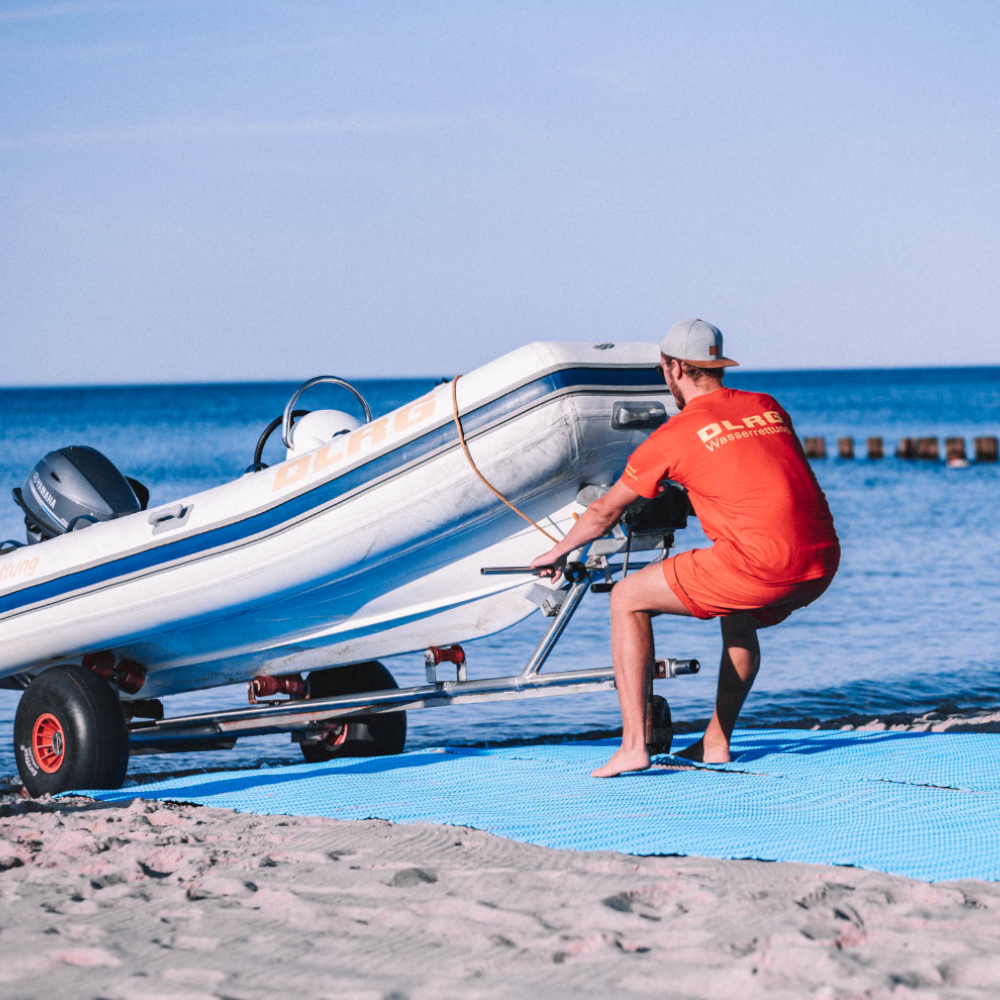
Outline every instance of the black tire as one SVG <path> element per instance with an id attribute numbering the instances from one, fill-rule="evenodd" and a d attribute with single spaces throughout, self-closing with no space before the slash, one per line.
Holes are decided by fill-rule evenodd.
<path id="1" fill-rule="evenodd" d="M 672 742 L 673 730 L 671 713 L 669 705 L 666 699 L 658 695 L 653 695 L 650 702 L 651 720 L 651 741 L 647 743 L 647 751 L 651 754 L 669 754 Z"/>
<path id="2" fill-rule="evenodd" d="M 47 670 L 31 683 L 21 698 L 16 711 L 14 727 L 14 749 L 21 778 L 32 797 L 76 789 L 100 788 L 111 789 L 120 787 L 127 771 L 129 757 L 127 725 L 118 695 L 107 682 L 82 666 L 64 665 Z"/>
<path id="3" fill-rule="evenodd" d="M 301 743 L 301 748 L 305 760 L 312 763 L 347 757 L 366 757 L 401 753 L 405 745 L 407 724 L 405 711 L 351 718 L 347 723 L 346 739 L 342 731 L 332 730 L 330 738 L 324 742 Z M 315 698 L 391 689 L 399 687 L 390 672 L 378 661 L 370 661 L 348 666 L 312 671 L 308 678 L 310 697 Z"/>

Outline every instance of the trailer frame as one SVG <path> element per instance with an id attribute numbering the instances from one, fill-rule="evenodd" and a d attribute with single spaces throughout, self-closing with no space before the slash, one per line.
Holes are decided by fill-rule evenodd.
<path id="1" fill-rule="evenodd" d="M 552 621 L 518 674 L 477 680 L 466 680 L 464 659 L 457 667 L 455 680 L 438 680 L 437 666 L 427 662 L 427 684 L 417 686 L 319 698 L 307 697 L 258 701 L 244 707 L 160 719 L 132 721 L 129 725 L 129 750 L 132 755 L 186 750 L 231 748 L 239 737 L 290 732 L 299 743 L 319 738 L 334 724 L 361 716 L 426 708 L 614 690 L 615 684 L 613 667 L 560 671 L 542 674 L 542 669 L 588 592 L 607 592 L 612 587 L 607 559 L 602 555 L 580 564 L 552 617 Z M 652 679 L 668 679 L 700 671 L 699 660 L 670 658 L 656 661 Z"/>

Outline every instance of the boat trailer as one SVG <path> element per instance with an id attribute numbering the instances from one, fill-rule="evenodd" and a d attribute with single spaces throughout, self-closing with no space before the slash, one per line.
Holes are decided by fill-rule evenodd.
<path id="1" fill-rule="evenodd" d="M 453 705 L 573 694 L 615 689 L 613 667 L 542 673 L 542 668 L 588 592 L 607 593 L 614 586 L 606 557 L 599 555 L 585 562 L 569 562 L 563 570 L 569 589 L 538 588 L 547 594 L 538 601 L 544 613 L 553 619 L 519 674 L 478 680 L 467 680 L 465 653 L 461 646 L 429 647 L 425 654 L 426 684 L 416 686 L 323 697 L 309 697 L 308 686 L 298 674 L 287 677 L 260 676 L 248 683 L 249 706 L 171 718 L 138 719 L 129 723 L 129 750 L 131 754 L 161 753 L 177 750 L 230 749 L 239 737 L 291 732 L 294 741 L 304 743 L 321 740 L 333 724 L 356 717 Z M 655 661 L 653 679 L 667 679 L 700 671 L 697 659 L 668 659 Z M 529 567 L 483 568 L 483 574 L 533 572 Z M 438 678 L 438 669 L 447 662 L 455 668 L 455 680 Z M 258 700 L 258 695 L 279 692 L 289 693 L 288 699 Z M 628 572 L 628 546 L 623 571 Z M 663 539 L 667 550 L 672 539 Z"/>

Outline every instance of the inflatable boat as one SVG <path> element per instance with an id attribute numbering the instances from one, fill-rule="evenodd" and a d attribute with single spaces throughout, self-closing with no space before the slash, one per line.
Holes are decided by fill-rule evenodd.
<path id="1" fill-rule="evenodd" d="M 624 527 L 578 556 L 578 577 L 554 586 L 525 573 L 482 574 L 484 566 L 526 564 L 565 532 L 588 501 L 614 482 L 633 448 L 676 410 L 662 379 L 656 345 L 533 343 L 463 376 L 375 420 L 357 389 L 331 376 L 309 381 L 291 398 L 280 422 L 287 458 L 268 468 L 260 459 L 270 424 L 249 471 L 237 480 L 153 509 L 144 509 L 145 490 L 91 449 L 79 446 L 45 456 L 15 496 L 26 513 L 27 544 L 7 543 L 0 557 L 0 686 L 25 689 L 14 734 L 19 766 L 31 790 L 49 790 L 67 782 L 115 783 L 129 752 L 230 744 L 240 734 L 290 730 L 317 753 L 344 752 L 381 715 L 393 715 L 394 735 L 367 753 L 402 749 L 398 730 L 406 708 L 476 697 L 476 683 L 483 698 L 561 692 L 598 679 L 552 683 L 531 663 L 526 682 L 503 689 L 467 680 L 461 642 L 499 631 L 540 610 L 564 628 L 571 596 L 612 584 L 607 561 L 629 541 Z M 101 702 L 94 718 L 117 712 L 115 766 L 93 769 L 72 747 L 73 698 Z M 249 683 L 252 706 L 204 718 L 163 720 L 159 696 L 237 682 Z M 296 411 L 302 392 L 320 380 L 341 383 L 358 398 L 364 420 L 340 411 Z M 376 658 L 416 650 L 428 651 L 428 686 L 400 692 Z M 664 522 L 645 526 L 634 547 L 660 545 L 684 520 L 673 507 Z M 439 681 L 433 668 L 451 662 L 456 680 Z M 102 742 L 89 732 L 76 733 L 76 744 Z M 667 673 L 692 668 L 674 660 Z"/>

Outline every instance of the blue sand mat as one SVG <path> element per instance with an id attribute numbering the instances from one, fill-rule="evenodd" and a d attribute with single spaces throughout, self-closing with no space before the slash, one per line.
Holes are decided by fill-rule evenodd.
<path id="1" fill-rule="evenodd" d="M 733 763 L 709 766 L 713 768 L 775 776 L 847 780 L 870 779 L 975 791 L 1000 792 L 1000 734 L 868 731 L 737 730 L 732 742 Z"/>
<path id="2" fill-rule="evenodd" d="M 108 803 L 140 798 L 174 800 L 264 814 L 318 815 L 347 820 L 379 818 L 399 823 L 441 823 L 478 828 L 511 839 L 564 849 L 611 850 L 639 855 L 687 855 L 852 865 L 931 881 L 973 878 L 1000 881 L 1000 735 L 828 732 L 742 730 L 732 744 L 741 758 L 728 765 L 681 770 L 658 768 L 612 780 L 590 779 L 589 770 L 605 761 L 616 743 L 609 741 L 492 749 L 446 748 L 412 751 L 403 755 L 191 776 L 117 790 L 84 793 Z"/>

